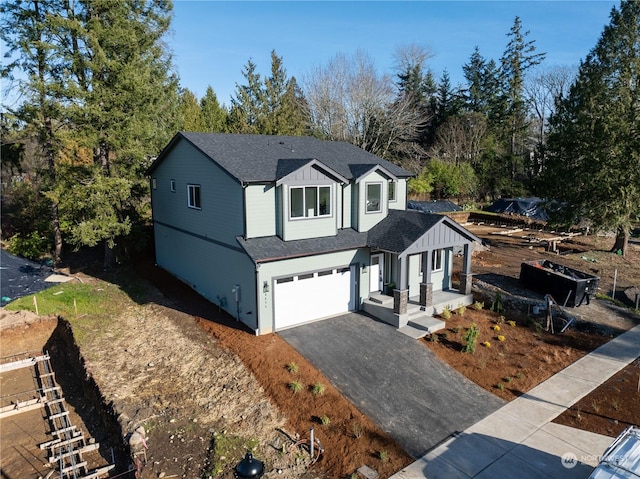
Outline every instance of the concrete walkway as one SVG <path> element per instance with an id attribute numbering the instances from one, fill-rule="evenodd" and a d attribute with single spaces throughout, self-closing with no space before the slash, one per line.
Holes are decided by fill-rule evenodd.
<path id="1" fill-rule="evenodd" d="M 616 373 L 640 356 L 640 326 L 636 326 L 582 358 L 520 397 L 514 400 L 436 448 L 416 462 L 394 475 L 391 479 L 410 479 L 427 478 L 431 479 L 508 478 L 530 479 L 549 478 L 586 478 L 590 473 L 607 447 L 612 443 L 613 438 L 552 423 L 553 419 Z"/>

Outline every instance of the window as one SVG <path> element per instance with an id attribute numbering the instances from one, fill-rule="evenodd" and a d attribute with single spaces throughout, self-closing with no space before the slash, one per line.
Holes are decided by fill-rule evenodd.
<path id="1" fill-rule="evenodd" d="M 170 182 L 170 190 L 171 192 L 175 192 L 176 190 L 176 184 L 174 179 L 171 179 Z"/>
<path id="2" fill-rule="evenodd" d="M 381 212 L 382 187 L 382 183 L 370 183 L 366 185 L 366 213 L 375 212 Z"/>
<path id="3" fill-rule="evenodd" d="M 396 182 L 394 181 L 389 181 L 388 186 L 388 200 L 391 201 L 396 201 Z"/>
<path id="4" fill-rule="evenodd" d="M 432 250 L 432 270 L 435 271 L 439 271 L 443 269 L 443 251 L 442 249 Z"/>
<path id="5" fill-rule="evenodd" d="M 327 216 L 331 216 L 331 187 L 327 186 L 312 186 L 308 187 L 294 187 L 290 189 L 290 218 L 303 218 Z"/>
<path id="6" fill-rule="evenodd" d="M 157 180 L 156 178 L 152 178 L 152 187 L 154 190 L 157 189 Z"/>
<path id="7" fill-rule="evenodd" d="M 187 185 L 188 193 L 188 208 L 201 209 L 201 189 L 200 185 L 194 185 L 191 184 Z"/>

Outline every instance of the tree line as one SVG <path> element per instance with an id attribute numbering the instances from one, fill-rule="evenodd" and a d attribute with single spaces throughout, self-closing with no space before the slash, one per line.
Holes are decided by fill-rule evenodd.
<path id="1" fill-rule="evenodd" d="M 3 233 L 17 249 L 35 256 L 50 250 L 57 261 L 64 243 L 74 247 L 105 244 L 105 266 L 113 262 L 116 254 L 141 244 L 142 231 L 150 219 L 148 182 L 144 170 L 177 130 L 278 135 L 309 135 L 328 140 L 347 141 L 407 168 L 417 175 L 410 183 L 411 194 L 427 198 L 454 198 L 463 203 L 485 202 L 503 196 L 540 195 L 555 200 L 553 211 L 565 224 L 587 218 L 596 227 L 614 228 L 618 233 L 622 253 L 640 207 L 640 166 L 638 138 L 638 79 L 640 51 L 639 2 L 623 1 L 611 13 L 610 22 L 593 50 L 577 69 L 564 66 L 547 67 L 518 16 L 506 36 L 505 50 L 499 60 L 485 58 L 477 46 L 463 66 L 464 84 L 452 86 L 447 70 L 438 77 L 429 67 L 430 52 L 415 43 L 396 50 L 394 72 L 380 74 L 366 51 L 338 55 L 299 79 L 287 75 L 283 58 L 272 50 L 270 70 L 263 76 L 250 58 L 245 65 L 229 106 L 221 104 L 211 86 L 200 100 L 180 84 L 165 43 L 170 26 L 172 6 L 167 0 L 15 0 L 2 4 L 2 37 L 11 56 L 1 69 L 4 81 L 14 81 L 22 100 L 18 108 L 2 111 Z"/>

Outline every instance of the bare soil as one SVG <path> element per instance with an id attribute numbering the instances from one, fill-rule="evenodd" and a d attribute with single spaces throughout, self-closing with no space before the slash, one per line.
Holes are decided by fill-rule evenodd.
<path id="1" fill-rule="evenodd" d="M 81 351 L 87 375 L 96 380 L 106 403 L 117 412 L 123 436 L 142 424 L 148 431 L 148 449 L 140 477 L 233 477 L 232 468 L 250 446 L 266 466 L 265 478 L 344 478 L 364 464 L 377 471 L 382 479 L 390 476 L 412 461 L 393 440 L 340 394 L 325 377 L 276 334 L 258 337 L 148 260 L 136 266 L 139 284 L 153 283 L 145 300 L 131 303 L 124 313 L 113 317 L 107 333 L 83 343 Z M 543 296 L 520 288 L 517 281 L 521 262 L 546 257 L 566 265 L 600 275 L 601 292 L 611 294 L 616 269 L 616 299 L 626 287 L 640 285 L 640 246 L 634 243 L 627 259 L 607 252 L 613 238 L 576 237 L 560 246 L 574 251 L 563 255 L 545 252 L 545 243 L 531 238 L 542 233 L 525 231 L 508 235 L 494 235 L 496 227 L 467 225 L 470 230 L 486 240 L 490 248 L 473 255 L 474 295 L 486 305 L 481 312 L 468 307 L 464 315 L 454 314 L 435 341 L 422 340 L 442 359 L 486 389 L 507 400 L 516 397 L 617 334 L 639 323 L 638 316 L 607 301 L 592 301 L 590 305 L 569 310 L 578 319 L 565 334 L 551 334 L 532 323 L 530 307 Z M 588 414 L 586 405 L 580 406 L 580 417 L 573 426 L 615 436 L 616 426 L 640 422 L 631 412 L 638 411 L 637 371 L 631 368 L 629 379 L 612 378 L 615 390 L 606 384 L 597 391 L 609 399 L 584 399 L 595 404 L 594 414 Z M 19 344 L 27 338 L 35 343 L 16 346 L 25 350 L 41 348 L 43 339 L 20 327 L 1 332 L 2 357 L 7 344 Z M 313 466 L 304 451 L 290 447 L 295 437 L 308 438 L 311 426 L 324 447 L 324 455 Z M 481 329 L 475 354 L 461 353 L 464 331 L 473 322 Z M 10 477 L 36 478 L 39 474 L 19 450 L 11 458 L 22 458 L 22 470 Z M 294 394 L 289 385 L 294 378 L 307 385 L 323 384 L 325 393 L 317 396 L 307 389 Z M 498 290 L 504 295 L 506 311 L 503 318 L 487 309 Z M 82 279 L 99 290 L 119 280 L 111 278 L 108 284 L 86 274 Z M 3 471 L 10 451 L 3 442 Z M 319 416 L 325 414 L 331 419 L 328 425 L 319 424 Z M 293 362 L 299 367 L 294 375 L 286 367 Z M 613 390 L 619 401 L 611 400 Z M 489 340 L 490 347 L 479 344 Z M 240 439 L 255 438 L 255 442 Z"/>

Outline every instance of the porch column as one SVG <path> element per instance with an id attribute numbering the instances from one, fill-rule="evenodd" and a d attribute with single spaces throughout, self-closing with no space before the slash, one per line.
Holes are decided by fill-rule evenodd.
<path id="1" fill-rule="evenodd" d="M 460 290 L 459 292 L 466 295 L 471 294 L 472 281 L 471 264 L 471 259 L 473 251 L 473 243 L 468 243 L 464 245 L 463 266 L 463 271 L 460 275 Z"/>
<path id="2" fill-rule="evenodd" d="M 407 314 L 407 308 L 409 297 L 409 290 L 407 289 L 402 290 L 396 289 L 393 291 L 394 295 L 394 313 L 401 315 Z"/>
<path id="3" fill-rule="evenodd" d="M 433 285 L 431 282 L 431 272 L 432 268 L 430 256 L 431 256 L 431 251 L 428 250 L 424 252 L 423 251 L 422 264 L 423 269 L 422 272 L 423 281 L 420 285 L 420 306 L 424 307 L 432 305 L 433 301 Z"/>
<path id="4" fill-rule="evenodd" d="M 407 260 L 407 256 L 399 256 L 397 262 L 398 288 L 394 290 L 394 313 L 399 314 L 406 314 L 409 297 L 408 281 Z"/>

